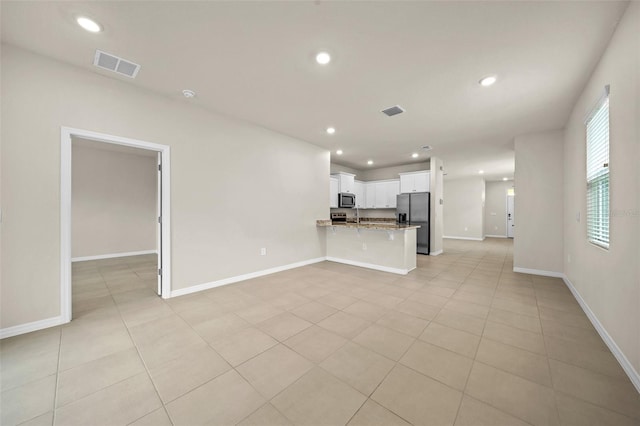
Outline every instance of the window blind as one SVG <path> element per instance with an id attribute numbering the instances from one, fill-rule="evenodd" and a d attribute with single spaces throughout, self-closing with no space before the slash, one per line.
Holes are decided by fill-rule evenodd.
<path id="1" fill-rule="evenodd" d="M 609 200 L 610 196 L 609 187 L 609 100 L 607 87 L 606 95 L 600 100 L 590 115 L 586 123 L 586 169 L 587 191 L 587 239 L 592 243 L 605 248 L 609 248 Z"/>

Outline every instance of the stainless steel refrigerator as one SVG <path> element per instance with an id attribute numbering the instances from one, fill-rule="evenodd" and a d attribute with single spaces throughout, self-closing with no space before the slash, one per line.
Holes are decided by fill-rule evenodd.
<path id="1" fill-rule="evenodd" d="M 417 230 L 417 253 L 422 254 L 429 254 L 429 247 L 430 235 L 429 231 L 430 221 L 430 192 L 418 193 L 401 194 L 397 195 L 397 213 L 396 218 L 399 223 L 403 223 L 421 226 Z"/>

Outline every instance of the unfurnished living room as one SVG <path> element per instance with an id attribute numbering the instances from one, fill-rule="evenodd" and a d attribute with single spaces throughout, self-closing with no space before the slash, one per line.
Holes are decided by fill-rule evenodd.
<path id="1" fill-rule="evenodd" d="M 18 1 L 0 1 L 0 425 L 14 425 L 240 425 L 623 426 L 640 424 L 640 1 Z"/>

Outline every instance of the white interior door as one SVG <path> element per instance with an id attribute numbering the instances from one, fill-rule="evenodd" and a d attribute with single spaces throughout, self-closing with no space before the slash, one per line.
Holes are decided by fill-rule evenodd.
<path id="1" fill-rule="evenodd" d="M 162 160 L 162 153 L 158 151 L 157 156 L 157 197 L 156 195 L 157 203 L 157 218 L 158 216 L 157 225 L 157 266 L 158 270 L 157 289 L 157 294 L 162 296 L 162 219 Z"/>
<path id="2" fill-rule="evenodd" d="M 515 217 L 514 212 L 514 195 L 507 195 L 507 238 L 513 238 L 514 236 Z"/>

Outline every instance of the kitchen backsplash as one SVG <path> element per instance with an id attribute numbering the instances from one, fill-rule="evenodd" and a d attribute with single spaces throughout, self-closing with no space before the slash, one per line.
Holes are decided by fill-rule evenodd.
<path id="1" fill-rule="evenodd" d="M 360 217 L 360 223 L 375 222 L 386 222 L 395 223 L 396 219 L 394 217 L 388 218 L 390 217 Z M 349 217 L 347 218 L 347 222 L 354 222 L 355 224 L 356 219 L 354 215 L 353 217 Z"/>
<path id="2" fill-rule="evenodd" d="M 365 218 L 369 220 L 373 218 L 387 219 L 391 219 L 395 220 L 396 216 L 396 211 L 395 207 L 390 209 L 360 209 L 359 212 L 360 218 Z M 332 208 L 329 210 L 333 213 L 334 212 L 342 212 L 346 213 L 348 218 L 356 218 L 356 209 L 352 208 Z"/>

